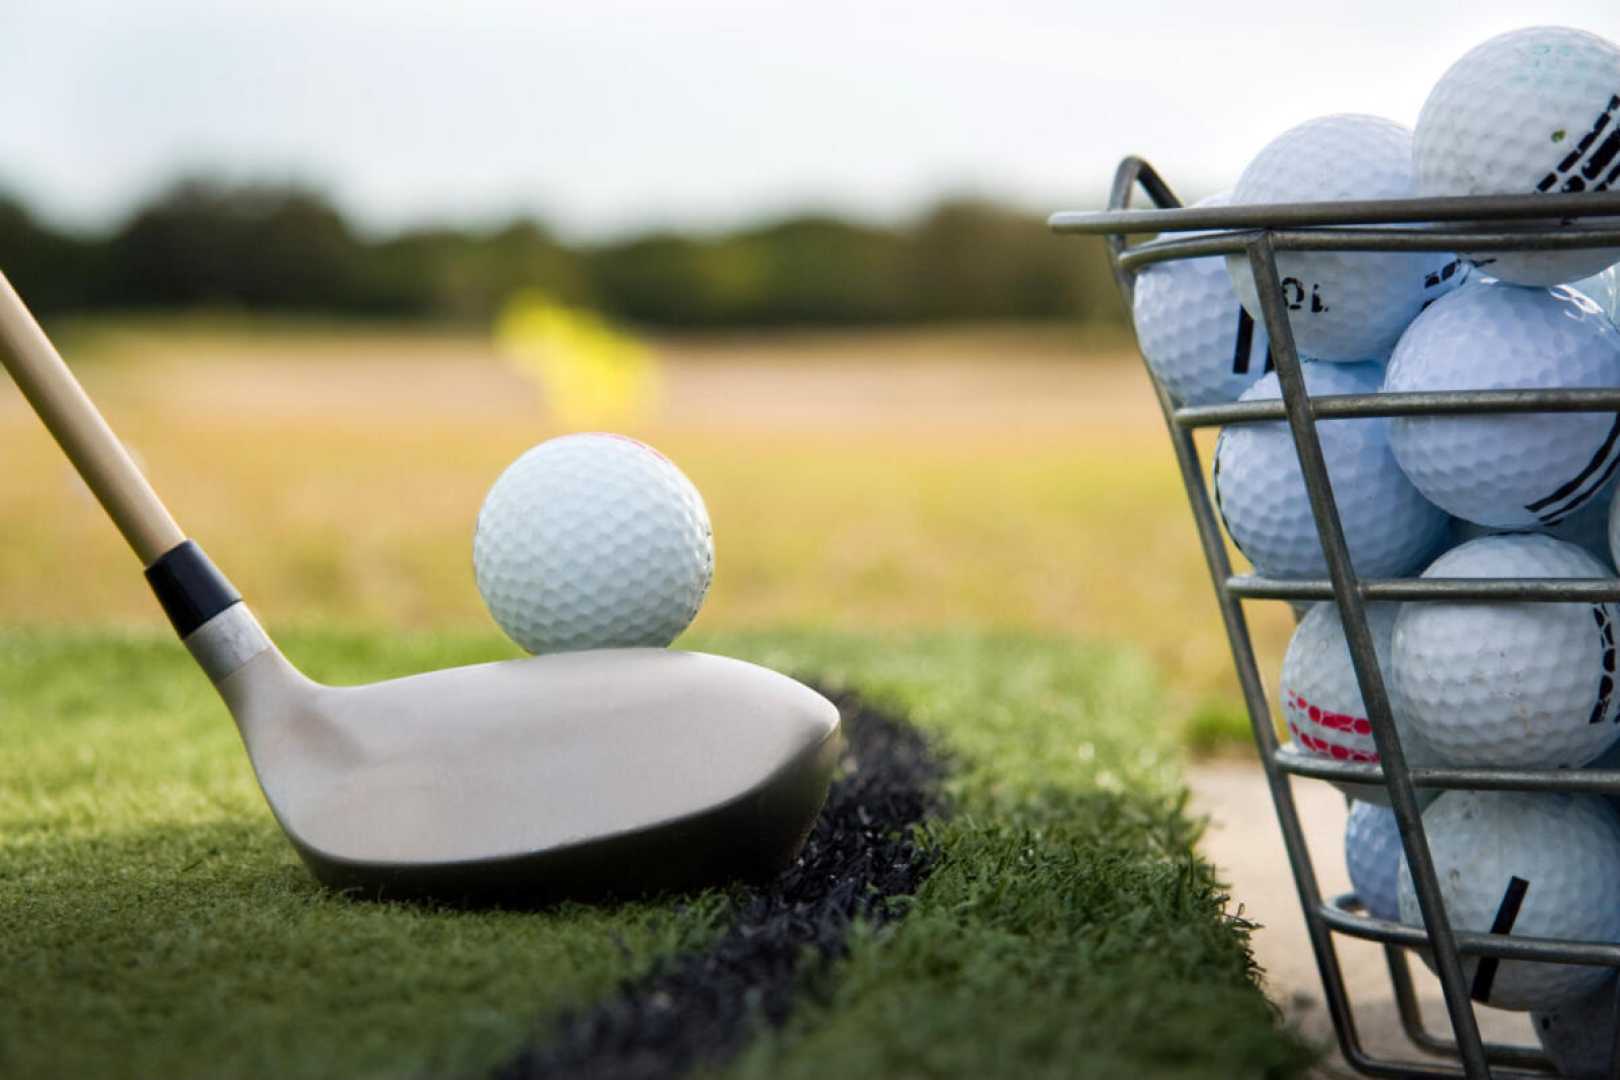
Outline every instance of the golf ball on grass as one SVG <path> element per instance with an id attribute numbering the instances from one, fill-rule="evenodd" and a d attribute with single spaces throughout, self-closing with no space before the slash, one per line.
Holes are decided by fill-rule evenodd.
<path id="1" fill-rule="evenodd" d="M 1451 290 L 1462 278 L 1460 262 L 1447 253 L 1278 252 L 1275 260 L 1298 351 L 1314 359 L 1334 362 L 1385 358 L 1407 325 L 1427 303 Z M 1402 126 L 1375 116 L 1344 114 L 1317 118 L 1289 130 L 1267 145 L 1244 170 L 1231 196 L 1234 204 L 1274 204 L 1328 200 L 1412 198 L 1418 193 L 1412 161 L 1412 135 Z M 1245 309 L 1257 320 L 1262 318 L 1255 282 L 1246 255 L 1229 255 L 1227 263 L 1234 289 Z"/>
<path id="2" fill-rule="evenodd" d="M 1477 602 L 1422 601 L 1402 604 L 1391 639 L 1392 707 L 1445 765 L 1576 768 L 1597 758 L 1616 740 L 1619 697 L 1616 693 L 1616 607 L 1609 603 Z M 1505 534 L 1479 538 L 1446 552 L 1424 571 L 1423 578 L 1614 578 L 1593 556 L 1572 544 L 1536 534 Z"/>
<path id="3" fill-rule="evenodd" d="M 1222 256 L 1167 261 L 1147 266 L 1136 277 L 1133 292 L 1133 321 L 1140 349 L 1153 373 L 1179 405 L 1228 404 L 1273 367 L 1266 330 L 1236 299 Z M 1231 201 L 1224 193 L 1197 202 L 1196 207 L 1224 206 Z M 1180 232 L 1179 238 L 1199 235 Z"/>
<path id="4" fill-rule="evenodd" d="M 1415 127 L 1413 155 L 1419 190 L 1423 196 L 1450 196 L 1602 192 L 1620 181 L 1620 48 L 1596 35 L 1563 27 L 1535 27 L 1502 34 L 1470 50 L 1444 73 L 1424 103 Z M 1492 276 L 1517 284 L 1546 286 L 1576 281 L 1620 259 L 1620 251 L 1610 249 L 1532 252 L 1472 252 L 1468 255 Z"/>
<path id="5" fill-rule="evenodd" d="M 1420 568 L 1443 544 L 1449 523 L 1446 514 L 1423 498 L 1399 468 L 1388 444 L 1388 418 L 1325 419 L 1316 426 L 1355 572 L 1366 577 L 1396 577 Z M 1228 425 L 1220 434 L 1215 452 L 1214 483 L 1217 503 L 1230 537 L 1259 574 L 1279 578 L 1326 578 L 1328 574 L 1291 432 L 1285 421 Z M 1383 367 L 1375 363 L 1333 364 L 1312 361 L 1302 365 L 1307 390 L 1313 395 L 1376 393 L 1383 379 Z M 1262 378 L 1239 398 L 1244 401 L 1280 398 L 1279 378 L 1274 373 Z"/>
<path id="6" fill-rule="evenodd" d="M 1391 419 L 1388 439 L 1402 470 L 1427 498 L 1450 513 L 1482 525 L 1507 527 L 1556 525 L 1599 494 L 1620 468 L 1620 416 L 1613 413 L 1501 413 L 1497 414 L 1408 416 Z M 1620 386 L 1620 332 L 1589 300 L 1566 289 L 1522 288 L 1495 282 L 1472 282 L 1437 302 L 1416 319 L 1398 343 L 1388 367 L 1383 389 L 1389 392 L 1556 388 L 1609 388 Z"/>
<path id="7" fill-rule="evenodd" d="M 1447 914 L 1455 930 L 1612 943 L 1620 937 L 1620 820 L 1606 801 L 1598 796 L 1497 791 L 1446 791 L 1423 812 L 1423 822 Z M 1602 967 L 1462 956 L 1463 973 L 1475 1001 L 1509 1010 L 1556 1009 L 1597 990 L 1612 971 Z M 1403 859 L 1396 880 L 1401 921 L 1422 926 L 1411 870 Z M 1426 962 L 1433 965 L 1427 950 L 1420 951 Z"/>
<path id="8" fill-rule="evenodd" d="M 1295 629 L 1281 665 L 1280 694 L 1286 724 L 1294 742 L 1304 753 L 1355 763 L 1380 763 L 1371 724 L 1353 665 L 1338 606 L 1330 601 L 1312 605 Z M 1366 604 L 1365 611 L 1381 673 L 1388 683 L 1390 667 L 1390 643 L 1400 605 L 1391 603 Z M 1408 767 L 1434 764 L 1432 753 L 1415 733 L 1396 716 L 1398 734 Z M 1355 799 L 1388 806 L 1388 794 L 1381 785 L 1334 781 L 1335 785 Z"/>
<path id="9" fill-rule="evenodd" d="M 617 435 L 592 433 L 558 437 L 531 448 L 501 474 L 489 492 L 478 517 L 474 546 L 475 579 L 492 615 L 511 638 L 532 654 L 619 647 L 666 646 L 690 624 L 706 596 L 715 567 L 712 533 L 706 507 L 696 488 L 671 461 L 640 441 Z"/>

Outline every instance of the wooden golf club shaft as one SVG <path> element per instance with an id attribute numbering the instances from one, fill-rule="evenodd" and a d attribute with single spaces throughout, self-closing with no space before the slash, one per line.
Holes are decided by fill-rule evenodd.
<path id="1" fill-rule="evenodd" d="M 7 279 L 0 272 L 0 358 L 28 401 L 142 562 L 146 567 L 185 540 L 184 534 Z"/>

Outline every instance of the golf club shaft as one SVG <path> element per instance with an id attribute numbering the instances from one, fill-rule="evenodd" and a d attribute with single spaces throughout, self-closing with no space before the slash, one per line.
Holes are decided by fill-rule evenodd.
<path id="1" fill-rule="evenodd" d="M 185 541 L 184 534 L 2 272 L 0 275 L 0 358 L 35 411 L 144 565 L 148 566 Z"/>

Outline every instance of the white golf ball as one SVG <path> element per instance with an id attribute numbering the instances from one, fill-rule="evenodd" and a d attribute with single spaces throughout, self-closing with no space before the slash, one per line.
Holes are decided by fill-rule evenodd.
<path id="1" fill-rule="evenodd" d="M 1389 448 L 1387 417 L 1321 420 L 1317 429 L 1352 562 L 1358 574 L 1368 577 L 1396 577 L 1420 568 L 1443 544 L 1449 521 L 1444 513 L 1423 498 L 1402 472 Z M 1229 426 L 1221 431 L 1215 452 L 1214 481 L 1219 511 L 1235 544 L 1262 575 L 1281 578 L 1326 578 L 1327 571 L 1290 429 L 1284 420 Z M 1381 383 L 1384 369 L 1376 363 L 1340 364 L 1312 362 L 1301 365 L 1311 395 L 1376 393 Z M 1280 385 L 1275 373 L 1263 377 L 1239 399 L 1247 401 L 1280 397 Z"/>
<path id="2" fill-rule="evenodd" d="M 1459 766 L 1580 767 L 1603 753 L 1620 734 L 1617 725 L 1615 606 L 1607 603 L 1475 602 L 1422 601 L 1402 604 L 1391 642 L 1392 706 L 1445 764 Z M 1542 535 L 1505 533 L 1473 540 L 1444 554 L 1422 573 L 1424 578 L 1613 578 L 1597 559 L 1574 545 Z"/>
<path id="3" fill-rule="evenodd" d="M 1138 344 L 1151 370 L 1179 405 L 1228 404 L 1273 367 L 1266 330 L 1237 302 L 1222 257 L 1214 256 L 1154 264 L 1144 268 L 1136 277 L 1133 294 L 1133 318 Z M 1229 194 L 1220 194 L 1197 202 L 1196 207 L 1222 206 L 1230 202 Z M 1180 232 L 1179 239 L 1199 234 Z"/>
<path id="4" fill-rule="evenodd" d="M 1596 304 L 1599 309 L 1612 321 L 1620 321 L 1620 267 L 1611 266 L 1593 275 L 1571 283 L 1568 288 L 1581 293 Z"/>
<path id="5" fill-rule="evenodd" d="M 1588 795 L 1494 791 L 1446 791 L 1424 811 L 1423 820 L 1446 911 L 1455 930 L 1620 943 L 1620 821 L 1604 799 Z M 1612 974 L 1608 968 L 1463 956 L 1463 969 L 1475 1001 L 1508 1010 L 1555 1009 L 1594 991 Z M 1410 867 L 1402 859 L 1397 886 L 1401 921 L 1422 926 Z"/>
<path id="6" fill-rule="evenodd" d="M 1620 567 L 1620 498 L 1611 491 L 1608 498 L 1606 517 L 1607 521 L 1607 536 L 1609 556 L 1613 565 Z"/>
<path id="7" fill-rule="evenodd" d="M 1293 741 L 1306 753 L 1342 761 L 1375 764 L 1380 761 L 1370 721 L 1353 666 L 1338 606 L 1330 601 L 1312 604 L 1295 629 L 1281 665 L 1280 692 L 1285 722 Z M 1390 644 L 1399 606 L 1393 603 L 1371 603 L 1365 609 L 1380 670 L 1387 687 L 1390 676 Z M 1435 764 L 1433 754 L 1411 728 L 1396 715 L 1397 731 L 1408 767 Z M 1355 799 L 1388 806 L 1389 796 L 1382 785 L 1335 781 L 1335 785 Z"/>
<path id="8" fill-rule="evenodd" d="M 1611 509 L 1616 485 L 1612 479 L 1597 495 L 1567 517 L 1550 526 L 1483 526 L 1462 518 L 1452 518 L 1448 549 L 1479 537 L 1510 532 L 1533 532 L 1547 535 L 1577 545 L 1598 559 L 1612 572 L 1615 566 L 1610 548 Z"/>
<path id="9" fill-rule="evenodd" d="M 1402 416 L 1391 420 L 1389 440 L 1401 468 L 1423 494 L 1450 513 L 1486 526 L 1533 527 L 1557 524 L 1600 493 L 1620 465 L 1620 416 L 1612 412 Z M 1388 392 L 1620 386 L 1620 331 L 1587 300 L 1565 289 L 1520 288 L 1499 283 L 1472 282 L 1426 309 L 1403 336 L 1388 366 L 1384 387 Z"/>
<path id="10" fill-rule="evenodd" d="M 552 439 L 528 450 L 501 474 L 487 495 L 478 518 L 474 546 L 475 579 L 492 615 L 511 638 L 533 654 L 601 648 L 669 645 L 694 619 L 713 579 L 714 553 L 709 516 L 699 492 L 673 463 L 646 444 L 621 436 L 591 432 Z"/>
<path id="11" fill-rule="evenodd" d="M 1470 50 L 1444 73 L 1423 105 L 1415 128 L 1414 159 L 1421 195 L 1442 196 L 1599 192 L 1620 180 L 1620 49 L 1596 35 L 1562 27 L 1534 27 L 1499 35 Z M 1615 248 L 1583 251 L 1469 253 L 1488 274 L 1522 285 L 1553 285 L 1581 279 L 1620 259 Z"/>
<path id="12" fill-rule="evenodd" d="M 1275 259 L 1298 351 L 1317 360 L 1350 361 L 1385 358 L 1404 328 L 1428 302 L 1448 292 L 1461 278 L 1461 263 L 1445 253 L 1279 252 Z M 1380 117 L 1345 114 L 1314 119 L 1287 131 L 1265 147 L 1243 171 L 1231 197 L 1234 204 L 1272 204 L 1331 200 L 1412 198 L 1418 193 L 1409 131 Z M 1256 320 L 1262 318 L 1254 281 L 1246 255 L 1227 256 L 1233 287 L 1244 307 Z"/>
<path id="13" fill-rule="evenodd" d="M 1345 858 L 1350 880 L 1359 899 L 1370 916 L 1389 921 L 1399 921 L 1400 917 L 1397 883 L 1403 851 L 1394 813 L 1387 806 L 1356 800 L 1351 803 L 1345 834 Z"/>
<path id="14" fill-rule="evenodd" d="M 1531 1012 L 1531 1020 L 1542 1047 L 1552 1060 L 1560 1075 L 1575 1080 L 1607 1080 L 1612 1074 L 1610 1066 L 1615 1047 L 1616 1005 L 1616 979 L 1611 973 L 1597 990 L 1554 1010 Z"/>

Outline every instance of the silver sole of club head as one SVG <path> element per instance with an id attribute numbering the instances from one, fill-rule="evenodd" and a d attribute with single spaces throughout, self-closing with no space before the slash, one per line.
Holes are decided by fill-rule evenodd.
<path id="1" fill-rule="evenodd" d="M 316 878 L 333 887 L 379 897 L 526 902 L 683 887 L 773 872 L 792 861 L 824 801 L 841 744 L 837 708 L 813 690 L 770 670 L 727 658 L 661 649 L 598 650 L 474 665 L 355 687 L 328 687 L 305 678 L 275 649 L 245 606 L 237 603 L 186 639 L 230 706 L 271 809 Z"/>

